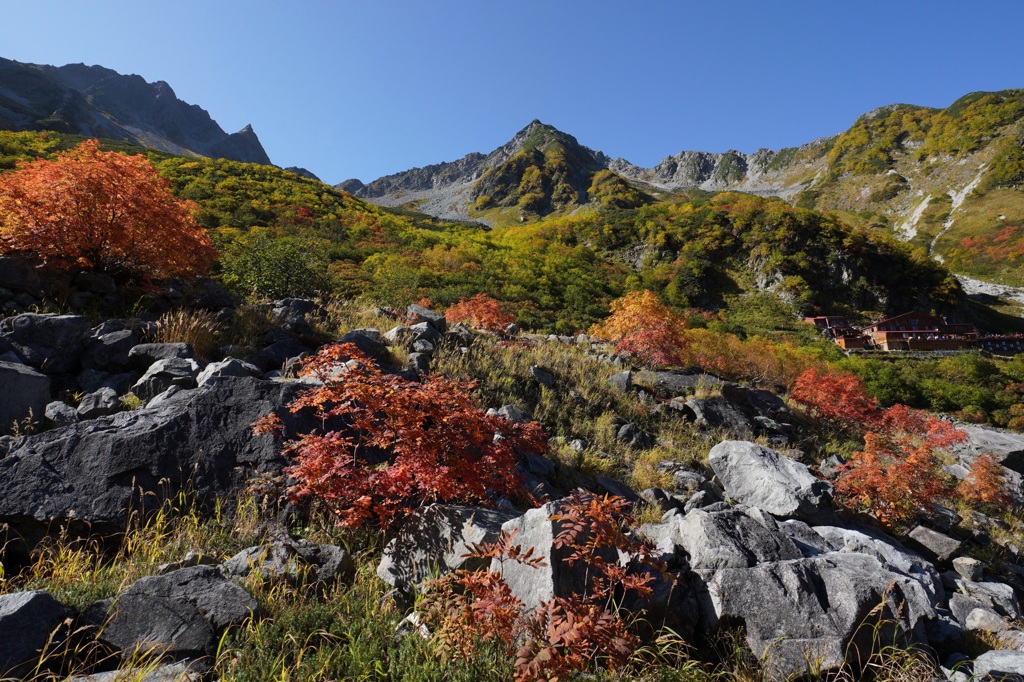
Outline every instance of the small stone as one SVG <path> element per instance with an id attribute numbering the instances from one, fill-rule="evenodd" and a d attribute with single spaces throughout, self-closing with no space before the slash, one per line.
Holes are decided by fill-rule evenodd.
<path id="1" fill-rule="evenodd" d="M 955 571 L 966 579 L 976 582 L 980 582 L 984 575 L 984 563 L 974 558 L 966 557 L 958 557 L 952 560 L 952 565 Z"/>

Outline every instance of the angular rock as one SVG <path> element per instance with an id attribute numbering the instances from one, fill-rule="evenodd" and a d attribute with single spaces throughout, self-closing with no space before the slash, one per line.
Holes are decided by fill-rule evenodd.
<path id="1" fill-rule="evenodd" d="M 129 352 L 129 360 L 133 368 L 142 371 L 146 370 L 156 361 L 175 358 L 180 359 L 188 359 L 194 357 L 191 345 L 183 342 L 173 343 L 150 343 L 135 345 Z"/>
<path id="2" fill-rule="evenodd" d="M 652 441 L 651 437 L 641 429 L 638 425 L 632 423 L 628 423 L 621 426 L 616 433 L 616 440 L 619 442 L 635 448 L 644 449 L 651 447 Z"/>
<path id="3" fill-rule="evenodd" d="M 123 330 L 104 334 L 95 339 L 87 346 L 82 358 L 82 366 L 88 369 L 97 369 L 109 372 L 119 372 L 129 369 L 131 365 L 130 350 L 139 344 L 135 334 L 130 330 Z"/>
<path id="4" fill-rule="evenodd" d="M 8 342 L 26 363 L 48 374 L 68 374 L 76 372 L 80 366 L 85 340 L 92 326 L 86 317 L 75 315 L 66 315 L 27 313 L 0 320 L 0 337 Z"/>
<path id="5" fill-rule="evenodd" d="M 669 400 L 675 397 L 693 394 L 698 388 L 713 388 L 721 386 L 726 382 L 710 374 L 696 374 L 677 371 L 644 371 L 633 373 L 632 380 L 635 387 L 643 389 L 651 393 L 657 398 Z"/>
<path id="6" fill-rule="evenodd" d="M 797 518 L 812 523 L 826 523 L 835 517 L 832 507 L 832 485 L 811 475 L 807 467 L 768 448 L 747 441 L 723 441 L 710 450 L 708 461 L 724 488 L 727 496 L 744 504 L 759 508 L 778 517 Z"/>
<path id="7" fill-rule="evenodd" d="M 607 385 L 624 393 L 629 393 L 633 387 L 632 377 L 634 372 L 626 371 L 611 375 L 606 381 Z"/>
<path id="8" fill-rule="evenodd" d="M 443 337 L 445 342 L 451 345 L 456 346 L 468 347 L 472 345 L 475 339 L 475 336 L 472 330 L 462 323 L 458 323 L 448 328 Z"/>
<path id="9" fill-rule="evenodd" d="M 152 364 L 146 372 L 132 388 L 132 392 L 141 399 L 148 400 L 160 394 L 172 386 L 178 386 L 184 388 L 192 388 L 196 386 L 196 378 L 200 371 L 198 363 L 191 359 L 183 359 L 171 358 L 158 361 Z"/>
<path id="10" fill-rule="evenodd" d="M 265 372 L 273 370 L 282 369 L 287 361 L 292 358 L 301 356 L 310 352 L 309 348 L 303 344 L 293 339 L 282 339 L 258 351 L 251 359 L 253 364 Z"/>
<path id="11" fill-rule="evenodd" d="M 46 592 L 38 591 L 27 591 L 0 595 L 0 678 L 16 678 L 31 672 L 50 636 L 63 622 L 67 615 L 67 609 Z"/>
<path id="12" fill-rule="evenodd" d="M 83 397 L 77 409 L 77 414 L 80 419 L 93 419 L 98 417 L 111 415 L 120 411 L 122 407 L 120 399 L 116 391 L 110 388 L 102 388 Z"/>
<path id="13" fill-rule="evenodd" d="M 252 425 L 259 417 L 275 411 L 284 423 L 286 434 L 314 431 L 317 421 L 311 416 L 282 409 L 303 386 L 297 382 L 278 383 L 250 378 L 223 377 L 213 386 L 181 393 L 159 404 L 0 443 L 0 480 L 4 481 L 4 494 L 0 496 L 0 524 L 9 523 L 19 536 L 34 539 L 60 523 L 74 520 L 87 524 L 97 533 L 123 531 L 130 514 L 157 508 L 167 496 L 173 497 L 184 488 L 192 490 L 201 505 L 232 498 L 247 477 L 255 473 L 278 473 L 286 462 L 273 436 L 252 434 Z"/>
<path id="14" fill-rule="evenodd" d="M 958 557 L 952 560 L 953 569 L 959 574 L 968 580 L 978 582 L 982 580 L 984 576 L 984 563 L 976 559 L 969 557 Z"/>
<path id="15" fill-rule="evenodd" d="M 405 340 L 412 337 L 412 333 L 408 327 L 404 325 L 397 325 L 383 335 L 383 340 L 389 345 L 393 346 L 400 345 Z"/>
<path id="16" fill-rule="evenodd" d="M 436 343 L 440 343 L 442 336 L 435 327 L 426 322 L 421 322 L 411 325 L 408 329 L 412 335 L 413 341 L 420 340 L 427 340 Z"/>
<path id="17" fill-rule="evenodd" d="M 104 623 L 101 634 L 102 640 L 128 654 L 138 648 L 144 651 L 156 651 L 177 660 L 213 655 L 221 634 L 227 627 L 240 624 L 259 611 L 257 603 L 247 592 L 224 576 L 216 567 L 196 566 L 178 570 L 159 576 L 150 576 L 138 580 L 112 600 L 105 600 L 91 607 L 85 618 L 95 624 Z"/>
<path id="18" fill-rule="evenodd" d="M 523 602 L 525 611 L 530 612 L 536 610 L 542 602 L 556 597 L 567 597 L 586 594 L 592 589 L 592 577 L 586 566 L 580 561 L 571 567 L 566 560 L 572 551 L 568 547 L 555 548 L 553 540 L 563 527 L 563 522 L 554 521 L 549 518 L 562 510 L 561 502 L 555 500 L 504 523 L 500 529 L 510 533 L 516 532 L 513 544 L 525 550 L 532 547 L 534 551 L 533 556 L 542 558 L 546 565 L 538 567 L 530 566 L 514 561 L 491 560 L 491 569 L 500 573 L 516 598 Z M 619 561 L 617 551 L 606 549 L 598 552 L 605 561 L 613 563 Z"/>
<path id="19" fill-rule="evenodd" d="M 681 517 L 675 517 L 676 533 L 673 541 L 689 555 L 689 564 L 692 569 L 718 569 L 728 567 L 750 567 L 760 563 L 802 558 L 802 554 L 792 541 L 782 533 L 774 519 L 760 510 L 751 508 L 732 509 L 712 513 L 696 509 Z"/>
<path id="20" fill-rule="evenodd" d="M 510 404 L 503 406 L 496 411 L 498 416 L 500 416 L 514 423 L 527 423 L 532 421 L 532 417 L 526 412 L 514 405 Z"/>
<path id="21" fill-rule="evenodd" d="M 54 425 L 58 427 L 77 422 L 79 421 L 77 410 L 61 401 L 54 401 L 46 405 L 45 412 L 46 418 Z"/>
<path id="22" fill-rule="evenodd" d="M 438 577 L 462 568 L 470 570 L 488 565 L 489 561 L 468 559 L 463 556 L 468 550 L 468 545 L 496 541 L 504 523 L 517 517 L 518 513 L 480 507 L 433 504 L 413 513 L 400 527 L 395 535 L 386 546 L 376 573 L 382 580 L 410 595 L 413 587 L 432 577 Z"/>
<path id="23" fill-rule="evenodd" d="M 930 558 L 941 563 L 947 561 L 960 550 L 962 542 L 926 527 L 918 525 L 909 532 L 908 537 L 914 546 Z"/>
<path id="24" fill-rule="evenodd" d="M 750 568 L 721 568 L 708 583 L 709 597 L 719 624 L 745 624 L 747 642 L 756 657 L 762 658 L 768 679 L 782 679 L 812 671 L 828 672 L 849 663 L 866 660 L 871 649 L 876 621 L 884 631 L 897 624 L 904 641 L 925 643 L 925 623 L 937 617 L 935 605 L 921 585 L 914 580 L 886 570 L 875 557 L 851 553 L 830 553 L 815 557 L 763 564 Z M 892 635 L 882 632 L 882 641 L 892 641 Z M 874 609 L 884 603 L 880 612 Z"/>
<path id="25" fill-rule="evenodd" d="M 1024 435 L 987 427 L 966 425 L 957 427 L 968 436 L 965 441 L 955 446 L 952 451 L 967 463 L 971 463 L 979 454 L 990 454 L 1002 465 L 1018 473 L 1024 474 Z"/>
<path id="26" fill-rule="evenodd" d="M 367 328 L 352 330 L 343 335 L 339 341 L 342 343 L 351 343 L 357 346 L 363 353 L 372 358 L 382 361 L 387 361 L 390 357 L 390 352 L 381 334 L 377 329 Z"/>
<path id="27" fill-rule="evenodd" d="M 411 348 L 413 352 L 426 354 L 432 356 L 436 350 L 434 344 L 430 341 L 423 339 L 414 341 Z"/>
<path id="28" fill-rule="evenodd" d="M 980 682 L 1024 682 L 1024 651 L 994 650 L 983 653 L 973 661 L 973 675 L 971 679 Z"/>
<path id="29" fill-rule="evenodd" d="M 430 371 L 430 366 L 431 356 L 424 353 L 414 352 L 409 354 L 408 359 L 408 367 L 419 375 L 427 375 Z"/>
<path id="30" fill-rule="evenodd" d="M 295 540 L 290 538 L 275 541 L 265 545 L 250 547 L 241 551 L 223 564 L 222 571 L 230 577 L 244 578 L 257 571 L 262 580 L 284 579 L 293 584 L 334 581 L 344 575 L 350 575 L 354 569 L 354 563 L 347 551 L 334 545 L 319 545 L 306 540 Z"/>
<path id="31" fill-rule="evenodd" d="M 544 387 L 551 389 L 555 388 L 556 384 L 556 377 L 550 370 L 536 365 L 531 365 L 529 369 L 530 374 L 534 381 Z"/>
<path id="32" fill-rule="evenodd" d="M 235 358 L 227 358 L 223 361 L 211 363 L 200 372 L 196 379 L 197 387 L 203 387 L 223 377 L 259 377 L 263 375 L 256 366 Z"/>
<path id="33" fill-rule="evenodd" d="M 27 418 L 40 419 L 45 415 L 46 408 L 50 401 L 50 379 L 45 375 L 24 364 L 4 362 L 0 362 L 0 425 L 0 433 L 8 430 L 14 422 L 20 422 Z"/>
<path id="34" fill-rule="evenodd" d="M 955 583 L 961 592 L 980 606 L 994 610 L 1001 615 L 1018 621 L 1022 616 L 1019 604 L 1014 589 L 1008 584 L 993 581 L 975 582 L 964 579 L 958 579 Z"/>
<path id="35" fill-rule="evenodd" d="M 444 333 L 447 328 L 447 322 L 445 316 L 418 305 L 410 305 L 407 309 L 408 319 L 414 323 L 427 322 L 439 333 Z"/>
<path id="36" fill-rule="evenodd" d="M 736 437 L 751 438 L 758 430 L 756 424 L 748 414 L 724 397 L 713 397 L 709 398 L 696 398 L 687 400 L 685 404 L 695 415 L 697 424 L 702 427 L 723 429 Z"/>

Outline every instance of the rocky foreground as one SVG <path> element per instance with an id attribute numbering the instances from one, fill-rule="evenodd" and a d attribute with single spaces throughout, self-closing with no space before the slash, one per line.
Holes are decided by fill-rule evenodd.
<path id="1" fill-rule="evenodd" d="M 989 565 L 966 556 L 966 549 L 992 543 L 983 527 L 996 519 L 964 519 L 945 509 L 900 540 L 834 509 L 831 485 L 801 463 L 751 439 L 786 447 L 788 408 L 778 397 L 702 375 L 623 372 L 610 380 L 621 391 L 647 390 L 690 421 L 737 435 L 713 447 L 704 468 L 664 461 L 674 486 L 636 492 L 608 478 L 590 482 L 593 488 L 659 507 L 663 516 L 634 532 L 649 541 L 664 569 L 653 575 L 653 596 L 623 606 L 697 644 L 739 625 L 770 680 L 859 665 L 880 643 L 920 647 L 932 653 L 950 680 L 1024 678 L 1024 631 L 1019 630 L 1024 573 L 1013 561 Z M 62 528 L 83 536 L 123 532 L 133 514 L 144 514 L 184 490 L 202 505 L 233 499 L 253 477 L 280 474 L 287 463 L 274 436 L 253 434 L 253 421 L 272 412 L 283 418 L 285 436 L 314 429 L 311 416 L 284 408 L 308 383 L 289 368 L 314 345 L 303 332 L 314 302 L 291 299 L 270 306 L 281 328 L 250 356 L 203 363 L 185 343 L 143 343 L 145 322 L 109 319 L 98 325 L 79 315 L 22 313 L 0 320 L 0 424 L 23 423 L 31 414 L 41 432 L 0 437 L 0 522 L 3 566 L 9 577 L 30 562 L 33 547 Z M 76 611 L 41 590 L 0 594 L 0 677 L 29 675 L 44 646 L 55 638 L 87 635 L 128 660 L 139 648 L 159 651 L 166 663 L 145 680 L 201 679 L 209 673 L 223 630 L 261 616 L 259 606 L 239 581 L 256 573 L 262 580 L 312 584 L 351 579 L 353 560 L 342 548 L 295 538 L 281 524 L 265 545 L 248 548 L 227 561 L 194 554 L 138 580 L 116 595 Z M 428 576 L 465 567 L 468 545 L 495 540 L 501 530 L 516 531 L 515 542 L 546 560 L 543 568 L 495 560 L 492 566 L 529 610 L 554 597 L 569 597 L 587 589 L 586 566 L 567 562 L 564 548 L 556 547 L 566 482 L 557 462 L 525 454 L 518 465 L 530 489 L 547 503 L 532 510 L 434 505 L 415 511 L 386 545 L 377 572 L 399 603 L 407 603 Z M 427 372 L 438 347 L 468 348 L 475 334 L 423 308 L 412 307 L 410 321 L 389 331 L 358 329 L 343 337 L 382 359 L 396 346 L 412 352 L 402 372 L 411 377 Z M 1019 493 L 1024 437 L 974 428 L 951 473 L 982 452 L 995 452 Z M 645 435 L 633 425 L 621 424 L 617 436 L 642 446 Z M 692 390 L 712 383 L 721 396 L 695 398 Z M 531 418 L 511 404 L 498 411 L 510 420 Z M 533 374 L 540 383 L 557 381 L 540 367 Z M 70 390 L 80 394 L 76 407 L 61 400 Z M 114 673 L 98 671 L 86 679 L 114 679 Z M 995 649 L 976 656 L 979 640 Z M 126 410 L 129 392 L 142 405 Z"/>

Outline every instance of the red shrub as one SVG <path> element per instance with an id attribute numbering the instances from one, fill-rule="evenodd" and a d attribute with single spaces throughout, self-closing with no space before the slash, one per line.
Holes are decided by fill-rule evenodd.
<path id="1" fill-rule="evenodd" d="M 318 434 L 307 434 L 286 446 L 296 462 L 288 471 L 299 481 L 292 493 L 295 499 L 315 498 L 327 504 L 342 524 L 356 526 L 372 523 L 386 528 L 420 505 L 436 502 L 490 505 L 494 497 L 518 495 L 521 481 L 516 466 L 520 452 L 542 452 L 545 446 L 542 430 L 536 423 L 518 424 L 486 414 L 472 403 L 469 393 L 474 384 L 450 381 L 433 374 L 422 384 L 382 372 L 352 344 L 338 344 L 326 347 L 306 363 L 305 373 L 318 379 L 323 385 L 303 392 L 288 406 L 293 412 L 309 407 L 327 422 L 344 423 L 345 428 Z M 264 420 L 259 429 L 274 426 Z"/>

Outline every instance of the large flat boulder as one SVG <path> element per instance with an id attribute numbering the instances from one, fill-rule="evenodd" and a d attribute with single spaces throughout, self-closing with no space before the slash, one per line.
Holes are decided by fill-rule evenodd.
<path id="1" fill-rule="evenodd" d="M 282 409 L 302 387 L 297 382 L 279 383 L 246 377 L 225 377 L 201 389 L 183 390 L 154 405 L 21 438 L 0 441 L 0 480 L 4 481 L 4 494 L 0 496 L 0 524 L 8 523 L 16 533 L 31 539 L 62 523 L 82 523 L 95 532 L 116 532 L 125 529 L 130 514 L 153 509 L 182 490 L 191 491 L 204 505 L 218 499 L 231 499 L 250 474 L 279 472 L 286 463 L 273 436 L 253 434 L 252 425 L 259 417 L 276 411 L 285 424 L 286 434 L 312 430 L 318 422 L 307 416 Z"/>
<path id="2" fill-rule="evenodd" d="M 136 650 L 153 651 L 176 660 L 208 656 L 214 653 L 221 634 L 228 626 L 239 625 L 258 611 L 258 604 L 247 592 L 224 576 L 215 566 L 193 566 L 158 576 L 150 576 L 138 580 L 112 600 L 104 600 L 93 605 L 86 614 L 86 621 L 102 627 L 100 636 L 103 641 L 128 655 Z"/>
<path id="3" fill-rule="evenodd" d="M 50 379 L 45 375 L 24 364 L 0 361 L 0 433 L 8 431 L 14 422 L 20 422 L 31 415 L 34 420 L 42 419 L 50 400 Z"/>
<path id="4" fill-rule="evenodd" d="M 26 313 L 0 320 L 0 337 L 9 343 L 26 363 L 48 374 L 67 374 L 80 370 L 86 340 L 93 326 L 86 317 L 75 315 L 65 315 Z"/>
<path id="5" fill-rule="evenodd" d="M 964 462 L 970 463 L 978 456 L 982 454 L 990 454 L 1002 465 L 1020 474 L 1024 474 L 1024 435 L 981 426 L 957 426 L 960 430 L 966 434 L 966 440 L 954 447 L 953 452 L 959 456 Z"/>
<path id="6" fill-rule="evenodd" d="M 914 579 L 890 571 L 874 557 L 856 553 L 830 553 L 810 558 L 761 564 L 750 568 L 725 568 L 716 572 L 708 584 L 710 598 L 720 626 L 744 624 L 748 644 L 755 655 L 763 660 L 768 679 L 782 680 L 811 671 L 828 672 L 849 663 L 855 666 L 864 661 L 871 650 L 873 637 L 882 636 L 884 641 L 926 642 L 925 628 L 928 621 L 937 618 L 936 605 L 926 590 Z"/>
<path id="7" fill-rule="evenodd" d="M 828 523 L 834 519 L 831 484 L 812 475 L 804 465 L 763 446 L 747 441 L 722 441 L 709 452 L 708 462 L 724 487 L 727 496 L 743 504 L 758 508 L 780 518 L 796 518 L 812 523 Z"/>
<path id="8" fill-rule="evenodd" d="M 16 679 L 31 672 L 50 636 L 61 624 L 67 615 L 67 610 L 48 593 L 40 591 L 28 591 L 0 595 L 0 679 Z"/>
<path id="9" fill-rule="evenodd" d="M 802 554 L 791 540 L 781 532 L 778 525 L 771 516 L 755 508 L 744 508 L 740 507 L 714 512 L 694 509 L 682 517 L 670 517 L 669 523 L 675 523 L 676 533 L 674 538 L 677 546 L 688 554 L 690 568 L 698 570 L 711 570 L 728 567 L 750 567 L 765 562 L 802 558 Z"/>

